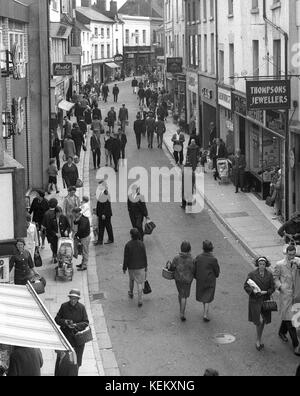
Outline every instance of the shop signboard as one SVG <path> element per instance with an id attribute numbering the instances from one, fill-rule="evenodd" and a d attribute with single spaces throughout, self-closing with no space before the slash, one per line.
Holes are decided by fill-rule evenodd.
<path id="1" fill-rule="evenodd" d="M 232 92 L 229 90 L 222 88 L 218 88 L 218 104 L 231 111 L 232 109 Z"/>
<path id="2" fill-rule="evenodd" d="M 115 62 L 123 62 L 124 60 L 124 56 L 121 54 L 117 54 L 116 56 L 115 54 L 114 61 Z"/>
<path id="3" fill-rule="evenodd" d="M 246 81 L 247 110 L 289 110 L 291 106 L 291 89 L 290 80 L 265 80 L 263 81 Z"/>
<path id="4" fill-rule="evenodd" d="M 172 74 L 181 73 L 184 71 L 182 70 L 183 64 L 183 58 L 179 57 L 176 57 L 172 58 L 167 58 L 167 72 Z"/>
<path id="5" fill-rule="evenodd" d="M 53 63 L 53 75 L 56 76 L 72 76 L 73 72 L 73 68 L 72 63 Z"/>

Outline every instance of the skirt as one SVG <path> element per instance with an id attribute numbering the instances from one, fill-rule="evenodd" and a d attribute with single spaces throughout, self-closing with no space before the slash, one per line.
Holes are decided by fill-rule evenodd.
<path id="1" fill-rule="evenodd" d="M 175 281 L 176 285 L 179 295 L 180 298 L 182 298 L 186 299 L 190 297 L 191 287 L 192 283 L 184 283 L 179 281 Z"/>
<path id="2" fill-rule="evenodd" d="M 143 284 L 145 282 L 146 278 L 146 274 L 145 269 L 140 269 L 138 270 L 129 270 L 129 277 L 131 281 L 135 281 L 138 284 Z"/>

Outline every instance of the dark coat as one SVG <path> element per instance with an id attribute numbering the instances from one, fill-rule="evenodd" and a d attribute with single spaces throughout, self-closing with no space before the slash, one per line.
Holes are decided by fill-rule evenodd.
<path id="1" fill-rule="evenodd" d="M 87 125 L 85 121 L 84 120 L 80 120 L 78 123 L 78 125 L 80 129 L 80 130 L 83 135 L 87 133 Z"/>
<path id="2" fill-rule="evenodd" d="M 62 171 L 62 177 L 68 187 L 76 186 L 76 183 L 79 177 L 78 169 L 76 165 L 74 164 L 73 163 L 71 167 L 68 166 L 68 163 L 67 163 L 63 166 Z"/>
<path id="3" fill-rule="evenodd" d="M 111 142 L 111 146 L 110 151 L 115 158 L 120 158 L 121 146 L 121 142 L 119 138 L 113 138 Z"/>
<path id="4" fill-rule="evenodd" d="M 77 331 L 83 331 L 89 324 L 87 313 L 84 305 L 78 303 L 74 308 L 69 302 L 62 304 L 62 305 L 55 319 L 55 321 L 60 327 L 63 333 L 72 346 L 76 346 L 75 344 L 74 331 L 67 326 L 65 322 L 67 320 L 72 320 L 76 325 Z"/>
<path id="5" fill-rule="evenodd" d="M 76 365 L 71 362 L 68 353 L 64 353 L 62 357 L 60 354 L 58 354 L 55 367 L 55 372 L 54 376 L 57 377 L 65 377 L 78 376 L 78 367 L 76 363 Z"/>
<path id="6" fill-rule="evenodd" d="M 119 111 L 119 120 L 122 121 L 127 121 L 129 119 L 129 115 L 128 110 L 127 108 L 121 108 Z"/>
<path id="7" fill-rule="evenodd" d="M 195 144 L 196 145 L 192 145 L 188 146 L 187 153 L 187 164 L 192 167 L 193 171 L 195 171 L 199 162 L 200 158 L 200 147 Z"/>
<path id="8" fill-rule="evenodd" d="M 49 209 L 49 205 L 48 200 L 45 199 L 45 198 L 41 201 L 40 202 L 38 198 L 35 198 L 32 203 L 31 206 L 29 213 L 32 214 L 33 212 L 33 221 L 41 226 L 45 214 Z"/>
<path id="9" fill-rule="evenodd" d="M 46 231 L 46 235 L 49 243 L 53 243 L 57 238 L 56 234 L 58 233 L 58 227 L 56 215 L 55 210 L 48 210 L 45 215 L 43 221 L 43 226 L 45 227 Z"/>
<path id="10" fill-rule="evenodd" d="M 128 199 L 128 208 L 129 214 L 132 214 L 136 216 L 140 215 L 144 217 L 148 217 L 148 212 L 145 201 L 141 195 L 139 195 L 134 199 L 131 194 Z"/>
<path id="11" fill-rule="evenodd" d="M 83 215 L 76 221 L 74 221 L 74 225 L 77 225 L 78 227 L 77 233 L 75 235 L 76 238 L 83 239 L 88 238 L 90 235 L 91 229 L 90 222 L 89 218 L 88 218 Z"/>
<path id="12" fill-rule="evenodd" d="M 101 148 L 101 143 L 100 138 L 98 138 L 95 134 L 93 135 L 92 135 L 90 140 L 91 150 L 93 151 L 100 150 Z"/>
<path id="13" fill-rule="evenodd" d="M 81 147 L 84 143 L 84 137 L 82 132 L 79 127 L 77 128 L 72 129 L 72 138 L 75 144 L 76 148 L 79 147 Z"/>
<path id="14" fill-rule="evenodd" d="M 147 260 L 146 248 L 143 242 L 139 240 L 131 240 L 131 241 L 127 243 L 125 247 L 124 254 L 123 271 L 126 271 L 127 269 L 132 270 L 147 269 L 148 265 Z"/>
<path id="15" fill-rule="evenodd" d="M 225 145 L 223 144 L 222 143 L 219 147 L 218 156 L 217 153 L 217 146 L 215 143 L 212 147 L 211 152 L 211 158 L 214 160 L 227 158 L 228 157 L 228 153 Z"/>
<path id="16" fill-rule="evenodd" d="M 134 131 L 136 135 L 142 135 L 140 134 L 144 133 L 145 129 L 145 124 L 144 120 L 136 120 L 134 123 Z"/>
<path id="17" fill-rule="evenodd" d="M 102 113 L 100 109 L 98 108 L 94 108 L 92 113 L 93 117 L 94 120 L 96 117 L 100 120 L 102 120 Z"/>
<path id="18" fill-rule="evenodd" d="M 138 81 L 135 79 L 133 79 L 132 82 L 132 87 L 137 87 L 138 85 Z"/>
<path id="19" fill-rule="evenodd" d="M 115 111 L 110 110 L 108 113 L 108 117 L 107 115 L 108 121 L 108 126 L 114 126 L 114 124 L 117 120 L 117 116 Z"/>
<path id="20" fill-rule="evenodd" d="M 71 227 L 68 219 L 65 215 L 61 215 L 59 218 L 59 229 L 62 236 L 64 237 L 66 232 L 69 234 L 67 235 L 69 235 L 71 231 Z"/>
<path id="21" fill-rule="evenodd" d="M 120 91 L 118 87 L 113 87 L 113 93 L 114 95 L 118 95 Z"/>
<path id="22" fill-rule="evenodd" d="M 105 84 L 102 88 L 102 92 L 103 96 L 108 96 L 109 91 L 109 87 L 106 85 Z"/>
<path id="23" fill-rule="evenodd" d="M 127 143 L 128 139 L 127 141 L 127 136 L 124 134 L 123 133 L 120 137 L 121 147 L 121 149 L 124 149 L 126 147 Z"/>
<path id="24" fill-rule="evenodd" d="M 10 357 L 10 361 L 8 373 L 8 376 L 24 377 L 28 377 L 41 376 L 41 368 L 43 365 L 43 358 L 40 349 L 29 348 L 23 347 L 14 347 L 14 351 L 12 353 Z"/>
<path id="25" fill-rule="evenodd" d="M 22 256 L 19 252 L 15 255 L 10 258 L 9 265 L 9 267 L 10 273 L 14 267 L 15 268 L 14 279 L 14 284 L 17 285 L 26 285 L 30 277 L 31 271 L 34 267 L 33 258 L 32 260 L 31 254 L 27 251 L 25 250 L 24 254 Z"/>
<path id="26" fill-rule="evenodd" d="M 242 154 L 239 158 L 236 156 L 233 158 L 232 163 L 233 170 L 234 184 L 237 186 L 239 182 L 240 178 L 245 176 L 245 170 L 247 165 L 245 156 L 243 155 Z"/>
<path id="27" fill-rule="evenodd" d="M 220 274 L 220 268 L 217 260 L 212 254 L 208 253 L 204 253 L 195 258 L 195 268 L 196 290 L 196 301 L 204 303 L 211 303 L 214 299 L 216 287 L 216 280 Z"/>
<path id="28" fill-rule="evenodd" d="M 249 274 L 245 283 L 244 288 L 249 296 L 249 311 L 248 315 L 249 321 L 255 324 L 255 325 L 259 325 L 261 320 L 260 316 L 262 313 L 262 306 L 264 301 L 269 300 L 272 295 L 275 291 L 275 284 L 273 276 L 269 271 L 265 271 L 265 277 L 261 278 L 259 274 L 259 270 L 258 269 Z M 249 279 L 253 280 L 262 291 L 267 291 L 269 295 L 263 296 L 253 294 L 253 289 L 246 283 Z M 271 312 L 263 312 L 263 317 L 266 324 L 271 324 Z"/>

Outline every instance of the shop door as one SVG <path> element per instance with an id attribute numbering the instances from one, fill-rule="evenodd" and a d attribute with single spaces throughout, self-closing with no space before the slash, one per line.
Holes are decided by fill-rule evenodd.
<path id="1" fill-rule="evenodd" d="M 246 125 L 246 121 L 244 118 L 240 117 L 239 118 L 239 146 L 241 147 L 239 147 L 243 155 L 247 154 L 246 153 L 246 138 L 245 133 Z"/>
<path id="2" fill-rule="evenodd" d="M 293 198 L 293 212 L 300 211 L 300 136 L 295 136 L 295 166 L 293 174 L 294 179 L 293 182 L 294 187 Z"/>

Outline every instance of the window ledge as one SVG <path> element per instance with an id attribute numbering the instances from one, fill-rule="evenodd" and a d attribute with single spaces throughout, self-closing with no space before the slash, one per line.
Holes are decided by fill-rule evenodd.
<path id="1" fill-rule="evenodd" d="M 207 21 L 207 19 L 203 19 L 203 23 L 206 23 Z"/>
<path id="2" fill-rule="evenodd" d="M 259 14 L 259 9 L 257 6 L 256 8 L 252 8 L 251 10 L 251 14 Z"/>
<path id="3" fill-rule="evenodd" d="M 279 1 L 277 2 L 270 7 L 271 10 L 273 11 L 279 8 L 281 8 L 281 1 Z"/>
<path id="4" fill-rule="evenodd" d="M 228 18 L 230 19 L 235 17 L 234 16 L 233 14 L 228 14 Z"/>
<path id="5" fill-rule="evenodd" d="M 212 17 L 214 16 L 210 17 L 209 21 L 210 19 L 210 21 L 214 21 L 214 17 Z"/>

